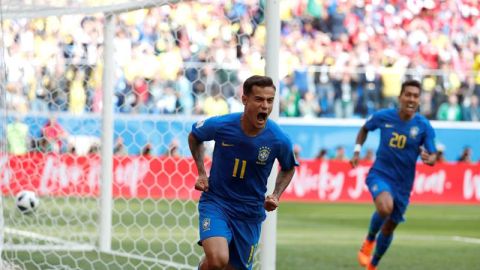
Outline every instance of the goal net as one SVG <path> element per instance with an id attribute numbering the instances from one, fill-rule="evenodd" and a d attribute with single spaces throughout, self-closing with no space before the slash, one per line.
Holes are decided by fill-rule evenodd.
<path id="1" fill-rule="evenodd" d="M 193 189 L 196 171 L 188 149 L 187 136 L 193 123 L 208 116 L 243 110 L 240 98 L 242 81 L 251 73 L 264 74 L 263 45 L 266 31 L 263 23 L 263 6 L 257 1 L 238 1 L 80 0 L 2 0 L 1 5 L 1 45 L 0 119 L 0 182 L 2 188 L 0 226 L 1 269 L 196 269 L 203 253 L 197 244 L 198 232 L 197 200 L 201 194 Z M 21 213 L 16 204 L 16 194 L 23 190 L 33 190 L 40 202 L 32 214 Z"/>

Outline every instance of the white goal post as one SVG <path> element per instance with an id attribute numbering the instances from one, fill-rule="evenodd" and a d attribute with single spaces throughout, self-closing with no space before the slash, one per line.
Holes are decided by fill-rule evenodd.
<path id="1" fill-rule="evenodd" d="M 196 205 L 198 195 L 192 188 L 193 171 L 184 147 L 180 150 L 182 158 L 162 156 L 176 141 L 177 137 L 184 137 L 193 122 L 202 117 L 189 114 L 174 116 L 154 114 L 117 113 L 118 91 L 116 81 L 119 77 L 115 49 L 115 40 L 118 34 L 118 18 L 127 13 L 166 6 L 174 9 L 184 1 L 174 0 L 99 0 L 95 1 L 45 0 L 2 0 L 1 5 L 2 38 L 0 98 L 0 179 L 2 190 L 0 205 L 0 267 L 18 269 L 195 269 L 203 253 L 200 247 L 196 245 L 198 220 Z M 63 67 L 66 75 L 52 74 L 56 88 L 49 94 L 59 96 L 65 79 L 68 89 L 73 89 L 77 75 L 82 76 L 79 80 L 85 89 L 85 100 L 94 99 L 99 95 L 99 109 L 86 108 L 84 113 L 69 112 L 69 105 L 53 104 L 67 108 L 63 110 L 51 110 L 52 103 L 47 111 L 32 111 L 33 97 L 49 87 L 39 86 L 47 76 L 42 71 L 26 69 L 44 60 L 17 56 L 13 43 L 19 38 L 35 38 L 21 34 L 23 27 L 31 27 L 32 32 L 47 32 L 47 23 L 39 21 L 64 16 L 101 17 L 102 35 L 97 58 L 93 58 L 96 71 L 86 71 L 84 63 L 74 64 L 76 68 Z M 280 37 L 279 0 L 267 0 L 265 8 L 265 74 L 273 78 L 275 85 L 279 84 L 279 43 Z M 275 269 L 276 257 L 276 212 L 268 214 L 262 229 L 261 243 L 254 269 Z M 18 155 L 10 152 L 7 132 L 16 123 L 28 125 L 29 148 L 36 151 Z M 15 209 L 15 193 L 23 189 L 34 189 L 40 198 L 40 205 L 34 215 L 24 215 Z M 57 121 L 66 133 L 59 147 L 64 150 L 40 150 L 45 127 L 49 121 Z M 200 64 L 214 67 L 214 85 L 224 68 L 209 57 Z M 117 156 L 114 152 L 120 137 L 129 142 L 126 156 Z M 182 73 L 194 70 L 200 78 L 203 69 L 196 63 L 183 64 Z M 226 81 L 217 82 L 221 88 L 236 87 L 233 77 L 238 76 L 229 74 Z M 205 0 L 185 2 L 208 6 L 233 1 Z M 101 95 L 87 87 L 94 79 L 101 81 Z M 17 111 L 12 102 L 13 98 L 25 99 L 28 109 L 22 112 L 21 101 Z M 277 121 L 279 112 L 278 90 L 272 118 Z M 268 192 L 273 189 L 276 173 L 274 169 L 269 179 Z M 147 158 L 142 153 L 148 146 L 153 154 Z M 72 104 L 70 100 L 73 91 L 69 90 L 65 103 Z M 148 78 L 146 84 L 154 86 L 155 78 Z M 31 75 L 37 81 L 36 86 L 26 78 Z M 36 48 L 27 48 L 28 53 L 36 54 Z M 16 78 L 14 73 L 17 69 L 24 72 Z M 20 56 L 25 48 L 19 47 Z M 69 32 L 61 35 L 69 38 Z M 121 97 L 128 101 L 129 95 Z"/>

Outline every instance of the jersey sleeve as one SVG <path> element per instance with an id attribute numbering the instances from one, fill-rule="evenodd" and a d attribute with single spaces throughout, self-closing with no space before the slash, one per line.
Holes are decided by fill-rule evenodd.
<path id="1" fill-rule="evenodd" d="M 437 152 L 435 144 L 435 132 L 433 128 L 430 123 L 426 120 L 425 121 L 425 129 L 426 127 L 425 133 L 424 146 L 428 153 L 435 153 Z"/>
<path id="2" fill-rule="evenodd" d="M 279 155 L 277 158 L 280 164 L 281 168 L 282 171 L 286 171 L 291 169 L 295 166 L 299 165 L 294 154 L 293 147 L 293 145 L 288 137 L 285 137 L 282 141 L 280 147 Z"/>
<path id="3" fill-rule="evenodd" d="M 379 113 L 373 113 L 366 121 L 364 125 L 365 127 L 368 131 L 372 131 L 378 128 L 379 127 L 380 119 Z"/>
<path id="4" fill-rule="evenodd" d="M 212 117 L 205 120 L 201 120 L 197 122 L 192 125 L 192 133 L 198 141 L 209 141 L 214 139 L 216 131 L 216 129 L 218 125 L 218 117 Z"/>

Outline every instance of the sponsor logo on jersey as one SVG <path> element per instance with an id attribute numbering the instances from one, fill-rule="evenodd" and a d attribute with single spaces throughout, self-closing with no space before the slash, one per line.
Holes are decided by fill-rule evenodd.
<path id="1" fill-rule="evenodd" d="M 223 140 L 221 145 L 224 147 L 231 147 L 235 145 L 233 144 L 225 143 Z"/>
<path id="2" fill-rule="evenodd" d="M 388 124 L 385 124 L 385 128 L 392 128 L 395 126 L 391 124 L 386 123 Z"/>

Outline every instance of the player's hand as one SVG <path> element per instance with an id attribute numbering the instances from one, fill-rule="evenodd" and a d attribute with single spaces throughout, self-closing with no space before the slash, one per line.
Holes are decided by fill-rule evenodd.
<path id="1" fill-rule="evenodd" d="M 432 154 L 428 153 L 424 147 L 422 145 L 420 148 L 421 151 L 420 156 L 423 162 L 428 165 L 433 166 L 435 164 L 436 158 L 436 154 Z"/>
<path id="2" fill-rule="evenodd" d="M 208 177 L 206 175 L 204 176 L 199 176 L 196 181 L 195 185 L 195 189 L 201 191 L 208 191 L 209 185 L 208 181 Z"/>
<path id="3" fill-rule="evenodd" d="M 354 168 L 356 168 L 358 166 L 359 158 L 359 152 L 354 152 L 353 156 L 350 161 L 351 166 Z"/>
<path id="4" fill-rule="evenodd" d="M 265 210 L 270 212 L 271 211 L 275 210 L 278 206 L 279 202 L 278 197 L 272 194 L 270 195 L 268 195 L 265 199 L 264 206 Z"/>

